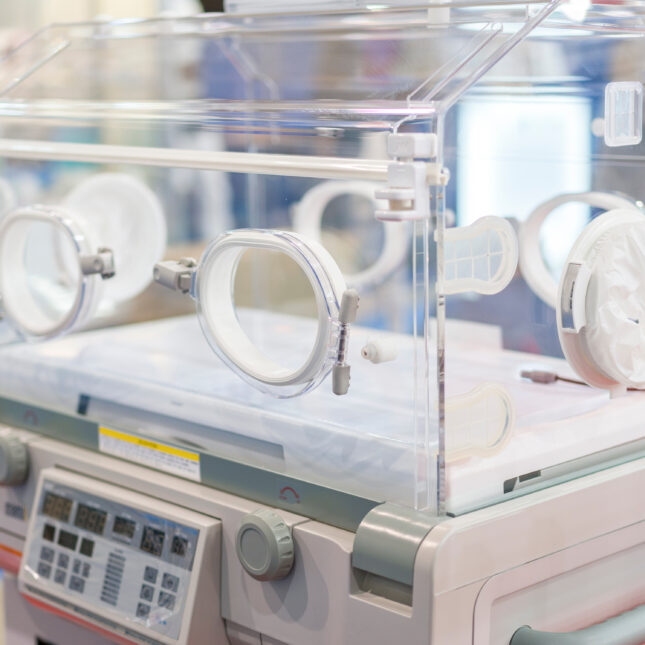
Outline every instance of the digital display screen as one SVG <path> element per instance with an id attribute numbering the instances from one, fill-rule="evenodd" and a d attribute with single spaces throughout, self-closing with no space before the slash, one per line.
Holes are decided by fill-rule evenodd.
<path id="1" fill-rule="evenodd" d="M 61 530 L 59 534 L 58 544 L 63 547 L 71 550 L 75 550 L 77 545 L 78 537 L 77 535 L 64 530 Z"/>
<path id="2" fill-rule="evenodd" d="M 72 500 L 55 494 L 50 492 L 46 492 L 44 497 L 42 511 L 43 514 L 66 523 L 69 519 L 73 502 Z"/>
<path id="3" fill-rule="evenodd" d="M 182 537 L 178 536 L 174 536 L 172 541 L 171 548 L 171 553 L 178 556 L 183 557 L 185 556 L 188 548 L 188 540 Z"/>
<path id="4" fill-rule="evenodd" d="M 146 525 L 143 530 L 141 545 L 140 547 L 142 551 L 157 556 L 161 556 L 165 537 L 165 533 L 162 531 Z"/>
<path id="5" fill-rule="evenodd" d="M 96 534 L 102 535 L 104 530 L 107 516 L 106 512 L 99 509 L 92 508 L 83 504 L 79 503 L 74 523 L 76 527 L 87 530 Z"/>
<path id="6" fill-rule="evenodd" d="M 125 536 L 129 538 L 133 538 L 136 527 L 136 522 L 122 517 L 116 516 L 114 522 L 113 529 L 113 533 Z"/>

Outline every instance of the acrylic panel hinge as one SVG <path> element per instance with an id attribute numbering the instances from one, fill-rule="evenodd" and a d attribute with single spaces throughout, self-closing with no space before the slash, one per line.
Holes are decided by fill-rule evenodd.
<path id="1" fill-rule="evenodd" d="M 423 134 L 419 133 L 401 134 L 389 134 L 388 141 L 388 153 L 394 160 L 388 165 L 386 188 L 376 191 L 375 198 L 388 201 L 388 207 L 383 210 L 377 210 L 375 214 L 376 219 L 384 221 L 401 221 L 422 220 L 430 217 L 430 185 L 445 185 L 449 179 L 448 171 L 432 160 L 436 159 L 438 147 L 436 134 Z"/>

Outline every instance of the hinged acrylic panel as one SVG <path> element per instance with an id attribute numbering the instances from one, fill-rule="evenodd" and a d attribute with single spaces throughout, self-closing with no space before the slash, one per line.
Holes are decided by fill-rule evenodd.
<path id="1" fill-rule="evenodd" d="M 372 501 L 392 501 L 432 513 L 460 513 L 636 455 L 643 435 L 630 423 L 640 402 L 638 360 L 629 357 L 640 333 L 638 287 L 618 298 L 596 265 L 602 261 L 635 272 L 640 257 L 630 241 L 632 226 L 640 231 L 638 183 L 642 100 L 641 75 L 636 56 L 642 34 L 621 11 L 547 3 L 446 4 L 413 8 L 378 7 L 285 15 L 232 14 L 49 26 L 0 63 L 0 148 L 4 213 L 0 225 L 0 281 L 4 339 L 0 394 L 218 457 Z M 579 244 L 574 241 L 591 216 L 618 209 L 623 215 L 600 223 Z M 625 344 L 606 348 L 612 332 L 598 312 L 604 303 Z M 614 313 L 628 300 L 626 315 Z"/>

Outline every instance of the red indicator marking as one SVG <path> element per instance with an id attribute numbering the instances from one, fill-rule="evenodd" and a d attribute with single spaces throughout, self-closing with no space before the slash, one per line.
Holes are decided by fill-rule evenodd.
<path id="1" fill-rule="evenodd" d="M 290 486 L 286 486 L 280 490 L 279 499 L 286 502 L 291 504 L 300 503 L 300 497 L 296 490 Z"/>

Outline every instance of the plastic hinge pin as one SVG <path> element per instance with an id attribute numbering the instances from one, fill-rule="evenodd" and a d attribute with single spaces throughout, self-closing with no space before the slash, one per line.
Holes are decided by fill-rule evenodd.
<path id="1" fill-rule="evenodd" d="M 154 268 L 153 276 L 155 282 L 165 287 L 185 294 L 191 291 L 197 266 L 196 260 L 192 258 L 183 258 L 178 261 L 165 261 L 157 263 Z"/>
<path id="2" fill-rule="evenodd" d="M 107 279 L 112 278 L 115 274 L 115 269 L 114 256 L 112 250 L 105 248 L 99 248 L 96 254 L 92 255 L 80 255 L 80 261 L 81 271 L 83 275 L 89 275 L 100 274 L 102 279 Z"/>
<path id="3" fill-rule="evenodd" d="M 332 370 L 332 389 L 334 394 L 339 395 L 343 395 L 348 392 L 350 381 L 350 365 L 346 364 L 346 358 L 349 340 L 350 326 L 356 319 L 359 301 L 359 297 L 358 292 L 354 289 L 348 289 L 343 294 L 339 314 L 339 321 L 340 325 L 337 358 Z"/>
<path id="4" fill-rule="evenodd" d="M 399 160 L 426 159 L 431 159 L 436 157 L 438 148 L 437 137 L 434 133 L 397 133 L 389 135 L 387 143 L 387 151 L 390 156 Z"/>
<path id="5" fill-rule="evenodd" d="M 380 221 L 402 221 L 426 219 L 430 217 L 430 185 L 445 185 L 449 178 L 449 174 L 437 164 L 429 161 L 437 156 L 438 147 L 436 135 L 419 133 L 397 134 L 388 135 L 388 152 L 394 160 L 388 167 L 386 188 L 376 191 L 375 198 L 388 201 L 388 208 L 384 210 L 376 210 L 375 217 Z"/>

